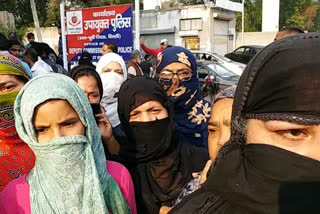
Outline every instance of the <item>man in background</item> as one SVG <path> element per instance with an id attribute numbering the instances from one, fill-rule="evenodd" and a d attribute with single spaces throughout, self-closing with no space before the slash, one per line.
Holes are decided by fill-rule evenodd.
<path id="1" fill-rule="evenodd" d="M 150 75 L 150 73 L 152 74 L 153 72 L 153 66 L 150 60 L 151 59 L 151 55 L 147 54 L 144 57 L 144 61 L 140 63 L 140 66 L 142 70 L 144 75 L 147 77 L 151 77 L 153 75 Z"/>
<path id="2" fill-rule="evenodd" d="M 170 47 L 168 43 L 168 40 L 166 39 L 162 39 L 160 42 L 160 48 L 156 49 L 151 49 L 145 46 L 145 45 L 141 38 L 140 41 L 140 45 L 143 51 L 150 55 L 153 55 L 157 60 L 158 55 L 162 52 L 167 48 Z"/>
<path id="3" fill-rule="evenodd" d="M 105 42 L 102 47 L 101 52 L 101 54 L 102 56 L 108 53 L 118 53 L 118 48 L 116 44 L 112 42 Z"/>
<path id="4" fill-rule="evenodd" d="M 139 64 L 141 55 L 139 50 L 133 50 L 131 53 L 131 59 L 128 63 L 127 65 L 128 73 L 132 76 L 138 76 L 143 75 L 142 69 L 141 68 Z"/>

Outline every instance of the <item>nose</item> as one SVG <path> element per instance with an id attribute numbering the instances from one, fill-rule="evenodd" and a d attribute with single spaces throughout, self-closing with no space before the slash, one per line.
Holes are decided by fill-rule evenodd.
<path id="1" fill-rule="evenodd" d="M 64 136 L 63 132 L 60 127 L 55 127 L 57 128 L 54 128 L 53 132 L 52 136 L 53 134 L 52 139 L 54 139 L 59 137 L 63 137 Z"/>
<path id="2" fill-rule="evenodd" d="M 147 112 L 143 112 L 141 116 L 141 122 L 147 122 L 156 120 L 156 119 L 151 113 Z"/>
<path id="3" fill-rule="evenodd" d="M 227 128 L 222 128 L 221 130 L 220 137 L 217 144 L 218 144 L 219 147 L 223 146 L 230 138 L 230 127 L 229 129 Z"/>

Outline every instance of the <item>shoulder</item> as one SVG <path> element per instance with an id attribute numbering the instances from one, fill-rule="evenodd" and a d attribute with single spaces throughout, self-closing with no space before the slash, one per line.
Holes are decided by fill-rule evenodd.
<path id="1" fill-rule="evenodd" d="M 26 180 L 26 175 L 24 175 L 14 180 L 7 185 L 1 193 L 0 196 L 0 206 L 2 210 L 2 212 L 7 213 L 26 213 L 26 214 L 30 213 L 30 189 L 29 185 Z M 19 208 L 19 212 L 15 209 Z"/>
<path id="2" fill-rule="evenodd" d="M 128 177 L 131 179 L 130 173 L 129 172 L 127 168 L 121 164 L 117 162 L 108 160 L 107 163 L 107 168 L 109 172 L 112 177 L 117 180 L 116 178 L 123 178 L 121 179 Z"/>

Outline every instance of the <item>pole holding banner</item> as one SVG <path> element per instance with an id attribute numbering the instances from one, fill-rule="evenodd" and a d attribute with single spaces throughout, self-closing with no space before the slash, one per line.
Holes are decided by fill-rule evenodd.
<path id="1" fill-rule="evenodd" d="M 135 39 L 134 46 L 136 50 L 139 50 L 140 48 L 140 4 L 139 0 L 135 0 Z"/>
<path id="2" fill-rule="evenodd" d="M 244 6 L 245 0 L 242 0 L 242 30 L 241 37 L 242 47 L 244 44 Z"/>
<path id="3" fill-rule="evenodd" d="M 64 0 L 61 0 L 60 5 L 60 9 L 61 25 L 61 34 L 62 40 L 63 56 L 63 67 L 67 70 L 68 70 L 68 66 L 67 53 L 66 36 L 65 29 L 65 4 Z"/>

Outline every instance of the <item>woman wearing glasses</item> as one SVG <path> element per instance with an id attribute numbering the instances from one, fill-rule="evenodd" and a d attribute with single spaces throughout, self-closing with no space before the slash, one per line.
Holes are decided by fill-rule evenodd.
<path id="1" fill-rule="evenodd" d="M 184 48 L 180 47 L 172 47 L 165 50 L 158 58 L 157 75 L 158 73 L 159 80 L 167 94 L 172 101 L 174 106 L 175 124 L 176 131 L 187 141 L 199 147 L 208 147 L 208 137 L 207 124 L 210 117 L 210 113 L 211 107 L 210 103 L 201 98 L 199 92 L 199 83 L 196 60 L 192 53 Z"/>

